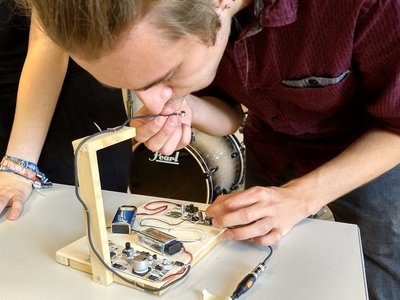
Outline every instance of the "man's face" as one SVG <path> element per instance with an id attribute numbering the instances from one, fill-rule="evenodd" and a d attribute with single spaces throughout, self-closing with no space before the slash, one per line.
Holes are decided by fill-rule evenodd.
<path id="1" fill-rule="evenodd" d="M 230 18 L 221 16 L 222 27 L 217 36 L 217 40 L 215 46 L 206 46 L 193 37 L 186 37 L 172 42 L 165 38 L 162 31 L 157 29 L 154 24 L 144 20 L 135 25 L 133 29 L 129 32 L 127 38 L 109 54 L 95 61 L 87 61 L 73 56 L 74 60 L 91 74 L 100 82 L 105 85 L 117 88 L 131 89 L 139 92 L 143 104 L 153 113 L 159 113 L 169 98 L 180 97 L 201 89 L 210 84 L 213 80 L 228 39 L 230 26 Z M 157 97 L 163 93 L 166 87 L 170 89 L 167 97 Z M 172 89 L 172 97 L 170 92 Z"/>

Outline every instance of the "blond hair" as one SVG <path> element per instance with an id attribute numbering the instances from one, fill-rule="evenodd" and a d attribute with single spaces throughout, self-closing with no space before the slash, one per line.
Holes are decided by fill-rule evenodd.
<path id="1" fill-rule="evenodd" d="M 164 32 L 166 37 L 172 40 L 187 36 L 194 36 L 204 43 L 210 45 L 215 43 L 217 33 L 221 26 L 220 20 L 217 14 L 214 0 L 19 0 L 20 4 L 27 8 L 33 9 L 40 25 L 41 25 L 48 36 L 56 43 L 70 53 L 74 54 L 86 59 L 96 59 L 115 48 L 117 44 L 123 40 L 124 35 L 134 24 L 150 14 L 155 17 L 150 19 L 156 26 Z"/>

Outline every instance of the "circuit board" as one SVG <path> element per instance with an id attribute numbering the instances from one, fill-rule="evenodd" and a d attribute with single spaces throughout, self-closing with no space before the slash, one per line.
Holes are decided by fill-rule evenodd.
<path id="1" fill-rule="evenodd" d="M 169 257 L 162 256 L 156 253 L 142 249 L 136 245 L 133 248 L 130 242 L 126 242 L 124 246 L 111 241 L 109 241 L 111 264 L 112 268 L 127 275 L 132 276 L 153 282 L 158 282 L 167 281 L 168 277 L 176 273 L 178 273 L 183 269 L 187 267 L 187 263 L 183 262 L 179 260 L 175 260 L 173 256 Z"/>
<path id="2" fill-rule="evenodd" d="M 204 212 L 208 205 L 183 201 L 173 200 L 173 202 L 167 201 L 157 201 L 137 208 L 137 216 L 130 234 L 119 234 L 111 232 L 111 219 L 108 224 L 109 267 L 120 276 L 113 275 L 115 281 L 135 288 L 139 288 L 128 281 L 138 283 L 138 287 L 143 286 L 159 289 L 168 284 L 183 274 L 189 267 L 193 266 L 224 238 L 223 229 L 213 227 L 210 220 L 206 217 Z M 57 251 L 57 261 L 62 264 L 76 268 L 91 273 L 91 265 L 87 243 L 89 238 L 86 236 Z M 156 250 L 159 248 L 139 241 L 140 233 L 145 232 L 149 227 L 174 237 L 176 241 L 182 244 L 182 249 L 171 256 Z M 119 276 L 129 279 L 125 283 Z M 161 295 L 165 290 L 155 294 Z"/>

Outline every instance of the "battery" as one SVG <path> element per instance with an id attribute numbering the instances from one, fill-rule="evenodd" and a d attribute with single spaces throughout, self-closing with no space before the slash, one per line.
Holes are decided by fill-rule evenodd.
<path id="1" fill-rule="evenodd" d="M 115 215 L 111 225 L 111 229 L 112 233 L 125 234 L 130 234 L 135 222 L 137 210 L 136 206 L 128 205 L 124 205 L 119 207 Z"/>
<path id="2" fill-rule="evenodd" d="M 138 236 L 138 243 L 143 246 L 154 250 L 162 254 L 172 255 L 178 252 L 183 248 L 183 244 L 179 241 L 173 236 L 161 231 L 154 228 L 147 228 L 146 230 L 137 232 Z"/>

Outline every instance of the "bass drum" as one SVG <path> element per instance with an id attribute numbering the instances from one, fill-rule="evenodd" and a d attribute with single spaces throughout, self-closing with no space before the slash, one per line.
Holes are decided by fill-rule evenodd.
<path id="1" fill-rule="evenodd" d="M 244 176 L 244 147 L 234 135 L 219 137 L 211 136 L 192 128 L 192 142 L 184 148 L 174 152 L 170 157 L 148 150 L 141 142 L 133 147 L 129 188 L 131 193 L 145 195 L 184 200 L 203 203 L 212 203 L 218 195 L 229 193 L 237 189 L 243 184 Z"/>

